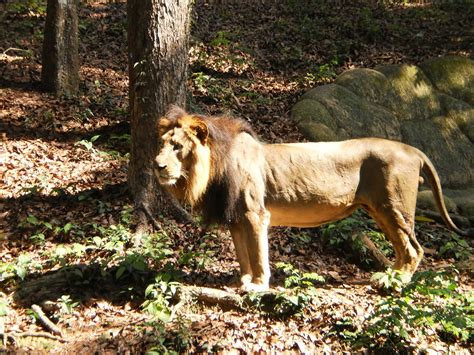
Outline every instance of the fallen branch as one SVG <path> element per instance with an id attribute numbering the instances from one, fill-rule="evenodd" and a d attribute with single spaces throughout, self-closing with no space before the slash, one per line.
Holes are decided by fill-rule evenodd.
<path id="1" fill-rule="evenodd" d="M 37 314 L 40 321 L 46 329 L 52 333 L 57 335 L 62 336 L 62 332 L 59 327 L 54 324 L 44 313 L 40 306 L 33 304 L 30 308 Z"/>
<path id="2" fill-rule="evenodd" d="M 390 260 L 385 257 L 385 256 L 367 235 L 363 234 L 360 238 L 360 239 L 364 244 L 367 248 L 368 252 L 369 252 L 372 259 L 373 260 L 375 269 L 379 270 L 380 271 L 384 270 L 391 266 L 391 264 Z"/>
<path id="3" fill-rule="evenodd" d="M 213 288 L 193 286 L 181 286 L 178 290 L 177 296 L 180 301 L 185 300 L 190 300 L 190 299 L 209 304 L 217 304 L 226 308 L 242 308 L 243 300 L 242 296 L 234 292 L 230 292 L 217 289 Z"/>
<path id="4" fill-rule="evenodd" d="M 241 295 L 235 292 L 206 287 L 194 286 L 180 286 L 175 297 L 179 303 L 184 303 L 192 300 L 212 305 L 218 305 L 224 309 L 232 309 L 245 310 L 253 304 L 248 297 L 248 294 Z M 266 299 L 266 302 L 270 302 L 275 299 L 277 292 L 273 290 L 269 290 L 261 293 L 261 297 Z"/>

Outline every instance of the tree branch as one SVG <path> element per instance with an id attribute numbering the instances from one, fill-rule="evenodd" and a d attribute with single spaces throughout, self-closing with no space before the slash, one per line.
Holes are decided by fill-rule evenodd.
<path id="1" fill-rule="evenodd" d="M 37 314 L 40 321 L 46 329 L 52 333 L 57 335 L 62 336 L 62 332 L 60 328 L 53 323 L 44 313 L 40 306 L 33 304 L 30 308 Z"/>

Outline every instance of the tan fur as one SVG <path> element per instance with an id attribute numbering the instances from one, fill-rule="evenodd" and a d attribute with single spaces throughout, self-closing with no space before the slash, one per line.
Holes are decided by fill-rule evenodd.
<path id="1" fill-rule="evenodd" d="M 373 138 L 357 139 L 339 142 L 280 144 L 263 144 L 258 141 L 248 125 L 244 121 L 220 117 L 192 116 L 175 107 L 159 124 L 163 145 L 156 159 L 156 173 L 161 183 L 178 198 L 197 207 L 203 212 L 206 219 L 228 225 L 232 235 L 241 271 L 241 281 L 245 290 L 265 290 L 269 285 L 270 272 L 268 256 L 267 230 L 269 226 L 312 227 L 344 218 L 360 207 L 367 210 L 394 246 L 396 257 L 394 268 L 402 271 L 409 277 L 414 273 L 424 253 L 414 235 L 414 221 L 418 186 L 421 172 L 425 173 L 430 183 L 441 213 L 447 224 L 458 233 L 467 235 L 454 225 L 446 211 L 437 174 L 428 158 L 416 148 L 397 142 Z M 179 152 L 171 148 L 178 142 L 183 146 Z"/>

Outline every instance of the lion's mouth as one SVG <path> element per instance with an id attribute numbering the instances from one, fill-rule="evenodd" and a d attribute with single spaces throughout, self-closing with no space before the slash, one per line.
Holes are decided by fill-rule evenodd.
<path id="1" fill-rule="evenodd" d="M 174 185 L 178 181 L 179 177 L 172 176 L 168 174 L 165 172 L 159 172 L 155 170 L 155 175 L 156 175 L 158 180 L 161 185 Z"/>

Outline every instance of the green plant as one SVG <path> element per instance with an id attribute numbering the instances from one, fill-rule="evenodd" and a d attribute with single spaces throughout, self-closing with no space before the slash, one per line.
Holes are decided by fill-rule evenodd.
<path id="1" fill-rule="evenodd" d="M 287 263 L 280 262 L 276 263 L 276 268 L 282 270 L 286 274 L 285 283 L 284 281 L 285 288 L 302 289 L 309 289 L 313 288 L 315 284 L 320 284 L 325 282 L 325 278 L 315 273 L 308 273 L 302 272 L 294 267 L 293 265 Z"/>
<path id="2" fill-rule="evenodd" d="M 43 0 L 22 0 L 24 1 L 7 2 L 7 11 L 14 13 L 21 14 L 25 14 L 31 12 L 36 12 L 40 14 L 46 14 L 46 2 Z"/>
<path id="3" fill-rule="evenodd" d="M 308 232 L 299 230 L 296 232 L 291 231 L 288 235 L 288 236 L 296 246 L 298 248 L 303 248 L 305 247 L 311 242 L 312 238 L 311 236 Z"/>
<path id="4" fill-rule="evenodd" d="M 474 319 L 473 315 L 474 303 L 473 294 L 462 294 L 457 288 L 455 272 L 442 272 L 426 271 L 415 274 L 412 281 L 400 289 L 400 293 L 387 296 L 377 305 L 374 312 L 368 316 L 362 329 L 351 340 L 357 347 L 367 347 L 372 350 L 405 351 L 412 348 L 419 337 L 428 333 L 437 332 L 441 340 L 451 341 L 455 340 L 465 342 L 473 339 Z"/>
<path id="5" fill-rule="evenodd" d="M 321 228 L 323 240 L 332 247 L 336 249 L 341 249 L 346 252 L 350 258 L 363 267 L 371 267 L 373 263 L 372 257 L 366 245 L 363 241 L 362 236 L 368 236 L 385 256 L 393 255 L 393 250 L 390 243 L 386 239 L 383 233 L 372 229 L 371 227 L 372 221 L 368 220 L 364 212 L 360 210 L 351 216 L 340 221 L 326 225 Z"/>
<path id="6" fill-rule="evenodd" d="M 457 260 L 463 261 L 468 259 L 471 255 L 471 249 L 467 241 L 461 237 L 451 232 L 450 236 L 450 240 L 445 243 L 439 250 L 440 255 L 447 257 L 452 257 Z"/>
<path id="7" fill-rule="evenodd" d="M 387 291 L 393 291 L 400 292 L 403 287 L 407 282 L 407 276 L 398 270 L 393 270 L 389 268 L 385 271 L 375 273 L 371 278 L 373 282 L 374 282 Z"/>
<path id="8" fill-rule="evenodd" d="M 24 280 L 28 274 L 31 269 L 39 270 L 42 268 L 42 264 L 34 260 L 28 252 L 24 254 L 20 254 L 14 262 L 10 263 L 0 263 L 0 282 L 11 278 L 16 276 L 22 280 Z"/>
<path id="9" fill-rule="evenodd" d="M 74 308 L 76 308 L 79 304 L 78 302 L 74 302 L 71 298 L 70 295 L 62 295 L 57 301 L 57 303 L 59 307 L 59 313 L 62 315 L 67 314 L 71 314 Z"/>
<path id="10" fill-rule="evenodd" d="M 211 76 L 207 75 L 202 72 L 194 72 L 196 73 L 192 73 L 192 78 L 194 86 L 201 92 L 203 93 L 207 93 L 207 87 L 212 80 L 213 80 Z"/>
<path id="11" fill-rule="evenodd" d="M 176 354 L 186 353 L 186 351 L 189 347 L 190 343 L 190 336 L 188 330 L 188 323 L 184 320 L 180 319 L 175 323 L 178 329 L 169 331 L 162 322 L 153 321 L 148 323 L 149 325 L 153 327 L 149 335 L 153 340 L 153 345 L 148 348 L 146 352 L 147 355 Z"/>
<path id="12" fill-rule="evenodd" d="M 145 293 L 146 301 L 142 304 L 142 308 L 161 322 L 166 323 L 170 321 L 172 317 L 171 300 L 176 293 L 179 286 L 179 283 L 172 281 L 172 275 L 169 273 L 160 273 L 155 277 L 155 281 L 146 288 Z"/>
<path id="13" fill-rule="evenodd" d="M 98 151 L 94 146 L 94 142 L 101 136 L 99 135 L 94 135 L 96 136 L 92 136 L 89 140 L 83 139 L 85 140 L 81 140 L 75 143 L 75 146 L 80 145 L 82 145 L 88 151 L 93 153 L 97 153 Z"/>
<path id="14" fill-rule="evenodd" d="M 119 268 L 118 266 L 115 276 L 117 280 L 124 276 L 126 273 L 135 277 L 138 274 L 135 272 L 143 272 L 148 269 L 148 265 L 146 259 L 142 254 L 131 251 L 127 251 L 125 255 L 119 257 Z"/>
<path id="15" fill-rule="evenodd" d="M 215 36 L 213 40 L 210 42 L 211 46 L 216 47 L 222 46 L 226 47 L 230 45 L 231 44 L 231 40 L 229 38 L 231 34 L 229 32 L 225 31 L 218 31 Z"/>
<path id="16" fill-rule="evenodd" d="M 34 227 L 35 231 L 29 238 L 36 244 L 42 245 L 45 242 L 47 233 L 54 236 L 69 235 L 73 231 L 81 235 L 81 232 L 77 225 L 69 222 L 62 226 L 58 225 L 55 225 L 51 222 L 43 221 L 39 220 L 35 215 L 29 215 L 24 221 L 20 223 L 20 227 L 24 228 L 27 227 Z"/>
<path id="17" fill-rule="evenodd" d="M 281 270 L 287 275 L 284 282 L 285 286 L 288 290 L 284 292 L 279 292 L 275 295 L 262 293 L 249 293 L 246 297 L 246 303 L 274 317 L 280 318 L 284 318 L 289 316 L 301 314 L 313 300 L 316 296 L 316 289 L 313 285 L 325 282 L 324 278 L 315 273 L 305 273 L 300 271 L 290 264 L 284 263 L 277 263 L 276 267 Z"/>

